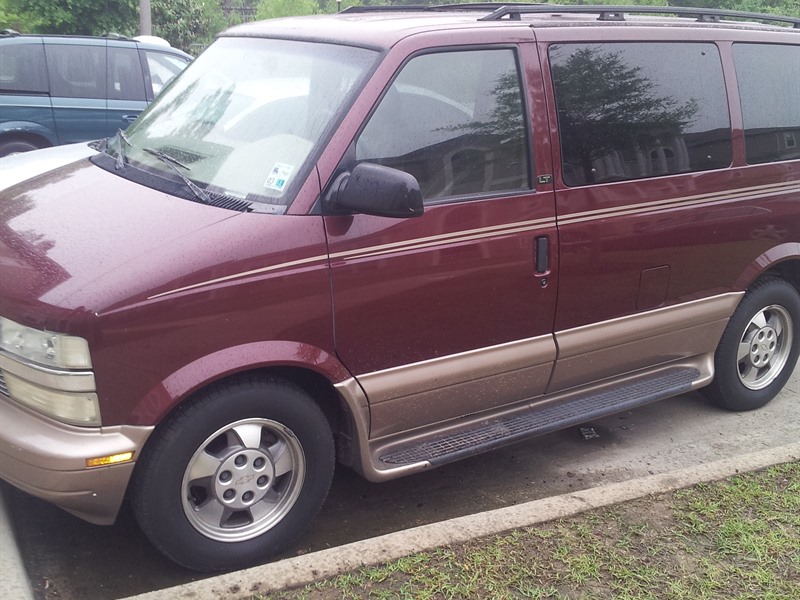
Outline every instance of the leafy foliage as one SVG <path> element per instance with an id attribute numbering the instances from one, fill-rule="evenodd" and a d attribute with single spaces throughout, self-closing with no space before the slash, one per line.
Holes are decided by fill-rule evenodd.
<path id="1" fill-rule="evenodd" d="M 165 38 L 174 46 L 191 53 L 198 53 L 198 46 L 205 45 L 210 42 L 214 35 L 226 26 L 219 4 L 211 0 L 152 0 L 152 12 L 153 34 Z"/>
<path id="2" fill-rule="evenodd" d="M 324 11 L 318 0 L 262 0 L 259 4 L 257 14 L 257 19 L 266 19 L 293 16 L 318 14 Z"/>
<path id="3" fill-rule="evenodd" d="M 26 33 L 32 32 L 75 35 L 98 35 L 110 32 L 114 32 L 127 35 L 135 33 L 138 26 L 138 0 L 102 0 L 98 2 L 94 0 L 3 0 L 8 15 L 13 15 L 13 21 L 0 23 L 0 27 L 11 27 Z"/>
<path id="4" fill-rule="evenodd" d="M 1 0 L 0 11 L 0 28 L 10 28 L 26 33 L 43 33 L 73 35 L 101 35 L 111 32 L 132 36 L 138 34 L 139 20 L 139 0 L 31 0 Z M 191 52 L 193 44 L 206 42 L 227 25 L 223 17 L 220 3 L 216 0 L 151 0 L 153 33 L 166 39 L 174 46 Z"/>

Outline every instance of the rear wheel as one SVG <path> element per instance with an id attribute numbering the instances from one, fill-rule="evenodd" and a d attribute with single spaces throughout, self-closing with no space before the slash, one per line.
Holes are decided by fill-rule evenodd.
<path id="1" fill-rule="evenodd" d="M 40 147 L 33 143 L 25 140 L 20 140 L 10 139 L 12 140 L 0 141 L 0 157 L 2 157 L 10 155 L 39 149 Z"/>
<path id="2" fill-rule="evenodd" d="M 204 571 L 223 570 L 247 566 L 283 550 L 299 536 L 320 508 L 328 492 L 334 466 L 334 446 L 328 422 L 319 407 L 301 390 L 285 382 L 263 377 L 253 377 L 226 384 L 204 394 L 186 408 L 181 408 L 155 432 L 136 468 L 132 490 L 131 504 L 140 526 L 156 547 L 174 561 L 189 568 Z"/>
<path id="3" fill-rule="evenodd" d="M 705 392 L 719 405 L 730 410 L 742 411 L 755 409 L 765 405 L 777 395 L 792 373 L 797 363 L 800 346 L 800 295 L 793 286 L 783 280 L 771 279 L 756 284 L 747 292 L 729 322 L 715 355 L 715 379 Z"/>

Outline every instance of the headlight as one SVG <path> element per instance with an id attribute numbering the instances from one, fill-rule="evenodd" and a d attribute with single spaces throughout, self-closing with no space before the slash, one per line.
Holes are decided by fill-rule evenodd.
<path id="1" fill-rule="evenodd" d="M 91 360 L 87 341 L 83 338 L 37 330 L 17 323 L 6 318 L 0 317 L 0 349 L 10 354 L 47 366 L 70 369 L 86 369 L 91 368 Z"/>

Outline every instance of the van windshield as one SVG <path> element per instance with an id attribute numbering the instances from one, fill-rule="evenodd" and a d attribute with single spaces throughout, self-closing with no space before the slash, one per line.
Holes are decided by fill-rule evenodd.
<path id="1" fill-rule="evenodd" d="M 110 140 L 108 152 L 125 164 L 169 180 L 186 179 L 208 193 L 274 207 L 280 212 L 289 203 L 316 156 L 316 151 L 327 138 L 334 120 L 349 103 L 359 84 L 377 57 L 377 52 L 353 47 L 310 42 L 249 38 L 220 38 L 175 80 L 120 139 Z"/>

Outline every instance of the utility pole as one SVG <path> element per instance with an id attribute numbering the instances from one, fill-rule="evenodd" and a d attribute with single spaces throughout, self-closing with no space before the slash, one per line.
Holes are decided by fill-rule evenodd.
<path id="1" fill-rule="evenodd" d="M 152 35 L 151 10 L 151 4 L 150 0 L 139 0 L 140 18 L 140 35 Z"/>

